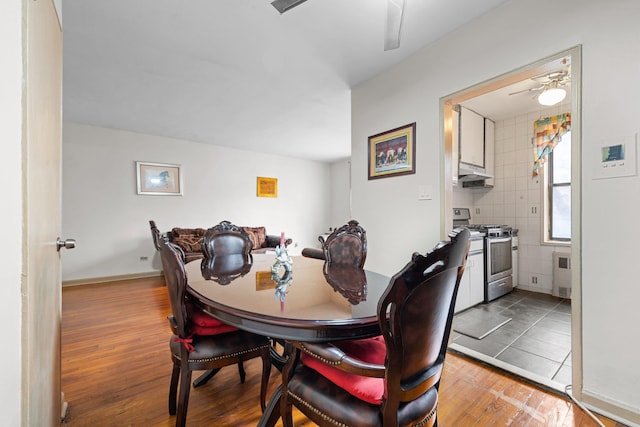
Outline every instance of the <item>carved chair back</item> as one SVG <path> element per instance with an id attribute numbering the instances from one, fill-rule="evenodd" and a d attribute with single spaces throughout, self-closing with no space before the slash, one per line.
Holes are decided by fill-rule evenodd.
<path id="1" fill-rule="evenodd" d="M 165 239 L 161 234 L 161 233 L 157 227 L 154 220 L 149 220 L 150 227 L 153 241 L 155 249 L 159 251 L 160 249 L 161 241 L 162 243 Z"/>
<path id="2" fill-rule="evenodd" d="M 363 267 L 366 259 L 367 249 L 367 243 L 366 232 L 359 224 L 357 220 L 351 220 L 345 225 L 335 230 L 324 240 L 322 236 L 319 237 L 322 247 L 327 266 L 336 265 L 361 268 Z"/>
<path id="3" fill-rule="evenodd" d="M 468 229 L 460 229 L 451 233 L 451 242 L 442 242 L 426 255 L 414 254 L 411 261 L 391 279 L 389 286 L 378 303 L 378 316 L 382 333 L 387 349 L 386 400 L 383 409 L 384 425 L 394 425 L 400 403 L 412 400 L 432 387 L 438 388 L 448 344 L 458 288 L 468 252 L 470 235 Z"/>
<path id="4" fill-rule="evenodd" d="M 184 338 L 190 335 L 187 311 L 185 303 L 187 280 L 186 272 L 179 248 L 175 245 L 167 241 L 163 241 L 160 245 L 160 253 L 162 261 L 164 275 L 167 287 L 172 314 L 170 317 L 170 323 L 175 332 L 179 337 Z"/>
<path id="5" fill-rule="evenodd" d="M 205 258 L 212 258 L 218 256 L 223 256 L 235 254 L 249 255 L 253 245 L 250 237 L 244 229 L 227 221 L 226 220 L 207 230 L 203 238 L 202 247 Z"/>

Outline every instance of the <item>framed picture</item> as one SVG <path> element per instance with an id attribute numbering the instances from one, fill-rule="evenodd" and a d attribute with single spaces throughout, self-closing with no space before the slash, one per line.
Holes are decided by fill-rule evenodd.
<path id="1" fill-rule="evenodd" d="M 416 122 L 410 124 L 375 135 L 368 137 L 368 180 L 374 179 L 415 173 L 415 146 Z"/>
<path id="2" fill-rule="evenodd" d="M 268 197 L 277 198 L 277 191 L 278 183 L 277 178 L 257 177 L 257 197 Z"/>
<path id="3" fill-rule="evenodd" d="M 182 195 L 183 189 L 181 171 L 181 165 L 144 162 L 136 162 L 137 180 L 137 194 L 144 195 Z"/>

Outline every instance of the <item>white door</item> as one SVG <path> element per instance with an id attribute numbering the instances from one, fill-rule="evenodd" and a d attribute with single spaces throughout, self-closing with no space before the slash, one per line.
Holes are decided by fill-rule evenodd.
<path id="1" fill-rule="evenodd" d="M 24 220 L 24 230 L 23 329 L 22 367 L 23 371 L 23 403 L 22 426 L 52 426 L 60 424 L 61 409 L 60 396 L 60 370 L 61 288 L 60 261 L 56 243 L 61 227 L 61 96 L 62 66 L 62 33 L 52 0 L 26 0 L 26 28 L 25 109 L 23 178 Z"/>

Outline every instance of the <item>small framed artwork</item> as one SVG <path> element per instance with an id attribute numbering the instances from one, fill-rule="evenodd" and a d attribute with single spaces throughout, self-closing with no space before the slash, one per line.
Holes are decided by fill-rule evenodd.
<path id="1" fill-rule="evenodd" d="M 141 162 L 136 162 L 137 180 L 137 194 L 144 195 L 183 195 L 183 184 L 180 165 L 159 163 Z"/>
<path id="2" fill-rule="evenodd" d="M 368 137 L 368 180 L 415 173 L 415 148 L 416 122 L 375 135 Z"/>
<path id="3" fill-rule="evenodd" d="M 277 198 L 278 182 L 277 178 L 257 177 L 257 197 L 268 197 Z"/>

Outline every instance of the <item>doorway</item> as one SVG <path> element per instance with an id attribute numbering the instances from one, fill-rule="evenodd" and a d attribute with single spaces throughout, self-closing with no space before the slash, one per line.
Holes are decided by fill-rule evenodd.
<path id="1" fill-rule="evenodd" d="M 493 223 L 509 225 L 520 229 L 517 274 L 516 291 L 490 303 L 482 303 L 460 314 L 470 318 L 474 311 L 512 313 L 511 318 L 521 322 L 517 315 L 539 316 L 528 325 L 512 323 L 513 336 L 509 337 L 508 328 L 502 331 L 506 345 L 497 350 L 479 351 L 491 341 L 471 340 L 467 337 L 459 338 L 454 331 L 450 348 L 459 352 L 548 387 L 564 392 L 564 386 L 572 384 L 575 389 L 581 385 L 580 298 L 580 177 L 580 104 L 581 50 L 578 46 L 448 96 L 441 99 L 445 194 L 443 206 L 443 232 L 452 229 L 452 208 L 465 207 L 472 208 L 472 223 Z M 571 169 L 571 242 L 556 246 L 545 241 L 543 231 L 545 224 L 543 175 L 531 179 L 533 143 L 533 123 L 538 117 L 569 112 L 572 120 Z M 456 181 L 458 154 L 453 128 L 459 106 L 467 108 L 496 122 L 496 173 L 493 187 L 462 188 Z M 529 342 L 529 351 L 524 343 L 526 333 L 533 334 L 532 326 L 537 324 L 537 331 L 562 319 L 570 320 L 561 326 L 568 334 L 566 341 L 550 348 L 555 353 L 545 371 L 554 373 L 542 375 L 538 367 L 526 368 L 526 363 L 519 363 L 507 356 L 509 352 L 523 356 L 542 356 L 533 352 L 534 342 Z M 570 90 L 566 100 L 558 105 L 542 108 L 536 102 L 537 88 L 541 77 L 567 68 L 570 74 Z M 552 254 L 556 251 L 565 251 L 572 260 L 571 299 L 552 297 Z M 513 106 L 517 100 L 530 102 L 531 107 Z M 520 349 L 508 350 L 519 339 Z M 564 344 L 568 346 L 566 354 L 562 348 Z M 498 144 L 513 144 L 507 148 Z M 494 102 L 493 110 L 487 106 Z M 510 131 L 514 138 L 507 137 Z"/>

